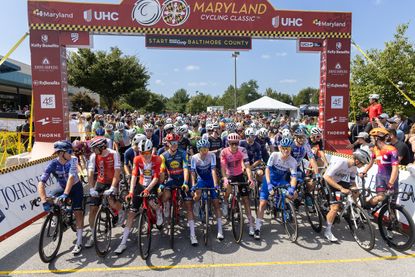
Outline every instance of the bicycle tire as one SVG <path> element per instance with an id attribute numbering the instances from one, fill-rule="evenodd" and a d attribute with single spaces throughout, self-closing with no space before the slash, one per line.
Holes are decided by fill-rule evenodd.
<path id="1" fill-rule="evenodd" d="M 354 204 L 349 207 L 348 215 L 346 219 L 348 223 L 351 233 L 355 240 L 358 245 L 363 249 L 367 251 L 372 250 L 375 244 L 375 232 L 371 224 L 370 218 L 365 210 L 359 206 Z M 364 232 L 359 232 L 360 229 Z M 366 240 L 365 237 L 369 237 Z M 353 208 L 353 213 L 351 212 Z"/>
<path id="2" fill-rule="evenodd" d="M 152 225 L 149 220 L 147 216 L 147 210 L 143 209 L 140 214 L 139 216 L 138 225 L 138 244 L 140 255 L 143 260 L 145 260 L 148 258 L 150 250 L 152 238 Z"/>
<path id="3" fill-rule="evenodd" d="M 306 194 L 305 198 L 310 197 L 312 203 L 311 207 L 315 210 L 313 211 L 307 204 L 307 203 L 304 204 L 304 208 L 307 216 L 308 221 L 315 232 L 320 233 L 322 229 L 323 221 L 323 216 L 321 212 L 319 207 L 314 199 L 310 194 Z M 314 220 L 314 216 L 315 214 L 316 218 Z M 306 203 L 306 198 L 305 201 Z"/>
<path id="4" fill-rule="evenodd" d="M 99 257 L 105 257 L 110 249 L 112 237 L 112 221 L 110 211 L 106 208 L 101 206 L 98 211 L 95 218 L 93 234 L 95 248 L 96 252 Z"/>
<path id="5" fill-rule="evenodd" d="M 205 219 L 204 234 L 204 244 L 206 245 L 208 244 L 209 228 L 209 205 L 208 200 L 205 200 L 204 203 L 204 215 Z"/>
<path id="6" fill-rule="evenodd" d="M 241 241 L 243 233 L 243 222 L 244 224 L 243 216 L 243 212 L 241 202 L 237 197 L 233 197 L 232 199 L 231 208 L 231 215 L 232 233 L 237 244 Z"/>
<path id="7" fill-rule="evenodd" d="M 285 207 L 281 212 L 282 219 L 285 230 L 291 242 L 295 242 L 297 240 L 298 236 L 298 223 L 297 221 L 295 209 L 293 204 L 291 200 L 286 199 Z"/>
<path id="8" fill-rule="evenodd" d="M 254 193 L 254 203 L 255 215 L 259 214 L 258 213 L 259 201 L 259 191 L 258 184 L 256 184 L 254 190 L 253 189 Z"/>
<path id="9" fill-rule="evenodd" d="M 404 207 L 396 204 L 390 204 L 391 208 L 395 211 L 396 216 L 396 210 L 400 212 L 399 216 L 403 216 L 407 222 L 406 226 L 400 222 L 396 217 L 391 221 L 387 219 L 389 218 L 388 211 L 388 205 L 385 205 L 380 209 L 378 219 L 378 224 L 380 233 L 384 241 L 391 247 L 396 250 L 401 251 L 405 251 L 411 248 L 414 243 L 415 238 L 414 229 L 414 223 L 411 217 Z M 391 237 L 387 232 L 395 232 L 392 235 L 397 233 L 402 235 L 408 239 L 405 242 L 401 244 L 399 242 L 395 242 L 393 237 Z"/>
<path id="10" fill-rule="evenodd" d="M 56 256 L 59 250 L 62 240 L 63 231 L 62 226 L 61 218 L 60 214 L 56 213 L 49 213 L 46 218 L 42 225 L 38 249 L 40 258 L 44 263 L 48 263 L 52 261 Z M 48 237 L 52 238 L 52 242 L 56 242 L 55 248 L 51 248 L 53 249 L 50 254 L 45 252 L 45 248 L 49 243 L 45 243 L 45 234 L 47 238 Z M 56 228 L 52 226 L 54 217 L 56 218 L 55 220 Z"/>
<path id="11" fill-rule="evenodd" d="M 174 249 L 174 236 L 176 220 L 176 204 L 174 203 L 173 202 L 170 208 L 170 243 L 171 249 Z"/>

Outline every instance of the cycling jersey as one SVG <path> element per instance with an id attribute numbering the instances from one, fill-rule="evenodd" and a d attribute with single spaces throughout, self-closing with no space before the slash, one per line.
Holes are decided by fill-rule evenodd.
<path id="1" fill-rule="evenodd" d="M 91 148 L 90 147 L 90 141 L 81 141 L 79 146 L 77 146 L 75 152 L 74 150 L 74 154 L 78 159 L 78 163 L 80 163 L 80 156 L 83 155 L 87 161 L 89 159 L 92 152 Z"/>
<path id="2" fill-rule="evenodd" d="M 248 154 L 249 163 L 252 165 L 255 162 L 259 160 L 262 160 L 261 145 L 254 141 L 254 143 L 253 144 L 249 144 L 246 140 L 241 140 L 239 144 L 239 146 L 245 148 Z"/>
<path id="3" fill-rule="evenodd" d="M 398 152 L 396 148 L 394 146 L 390 145 L 386 145 L 381 149 L 375 147 L 372 154 L 372 159 L 376 159 L 376 162 L 378 166 L 378 174 L 385 176 L 391 176 L 392 168 L 392 166 L 396 166 L 399 165 Z"/>
<path id="4" fill-rule="evenodd" d="M 229 147 L 222 150 L 222 151 L 220 155 L 221 163 L 221 167 L 225 169 L 227 175 L 230 176 L 234 176 L 241 175 L 243 172 L 242 163 L 249 163 L 249 160 L 247 152 L 245 148 L 239 146 L 237 151 L 234 153 L 232 153 Z"/>
<path id="5" fill-rule="evenodd" d="M 160 155 L 161 161 L 161 172 L 165 172 L 167 171 L 169 175 L 169 179 L 183 179 L 183 170 L 184 168 L 188 168 L 188 162 L 186 152 L 182 150 L 178 149 L 174 154 L 171 154 L 170 151 L 166 151 Z"/>
<path id="6" fill-rule="evenodd" d="M 343 182 L 346 183 L 354 182 L 354 180 L 357 174 L 357 167 L 355 166 L 349 167 L 348 162 L 347 160 L 343 159 L 338 159 L 331 161 L 329 166 L 325 173 L 325 175 L 329 176 L 337 183 Z"/>
<path id="7" fill-rule="evenodd" d="M 129 132 L 128 131 L 124 129 L 125 130 L 119 131 L 117 130 L 114 134 L 114 143 L 117 143 L 119 147 L 127 147 L 131 145 L 129 134 Z"/>
<path id="8" fill-rule="evenodd" d="M 307 143 L 301 146 L 297 146 L 295 142 L 294 142 L 291 147 L 291 156 L 297 161 L 297 165 L 299 166 L 306 155 L 308 159 L 313 159 L 314 157 L 310 145 Z"/>
<path id="9" fill-rule="evenodd" d="M 147 187 L 151 182 L 153 178 L 159 178 L 160 174 L 161 159 L 159 156 L 153 155 L 152 156 L 150 162 L 146 163 L 144 157 L 140 155 L 141 156 L 136 156 L 134 159 L 132 175 L 138 177 L 139 175 L 139 183 L 145 187 Z"/>
<path id="10" fill-rule="evenodd" d="M 131 169 L 133 166 L 133 161 L 135 157 L 139 155 L 139 152 L 137 152 L 132 148 L 130 148 L 126 150 L 124 154 L 124 159 L 125 165 L 129 166 Z"/>
<path id="11" fill-rule="evenodd" d="M 186 154 L 188 150 L 191 145 L 191 144 L 190 140 L 184 137 L 183 136 L 179 142 L 178 141 L 179 146 L 179 150 L 180 149 L 186 152 Z"/>
<path id="12" fill-rule="evenodd" d="M 273 152 L 270 157 L 267 163 L 267 167 L 268 167 L 270 171 L 271 183 L 278 182 L 285 178 L 286 174 L 289 172 L 292 178 L 297 176 L 297 163 L 295 159 L 291 156 L 289 156 L 286 160 L 282 159 L 282 153 L 280 152 Z"/>
<path id="13" fill-rule="evenodd" d="M 208 139 L 210 143 L 210 146 L 209 151 L 212 151 L 222 148 L 222 141 L 220 137 L 215 138 L 212 136 L 211 135 Z"/>
<path id="14" fill-rule="evenodd" d="M 270 146 L 272 145 L 269 137 L 263 138 L 265 139 L 261 139 L 258 137 L 256 137 L 255 140 L 260 146 L 262 159 L 265 163 L 268 161 L 269 157 L 269 153 L 266 146 L 268 144 Z"/>
<path id="15" fill-rule="evenodd" d="M 119 155 L 115 150 L 106 148 L 108 152 L 105 156 L 101 155 L 96 155 L 94 152 L 91 156 L 88 166 L 88 171 L 95 172 L 95 168 L 97 171 L 97 182 L 104 184 L 111 184 L 116 169 L 120 169 L 121 167 Z"/>
<path id="16" fill-rule="evenodd" d="M 151 138 L 146 137 L 148 138 L 147 139 L 151 140 L 153 147 L 153 148 L 157 148 L 157 147 L 159 140 L 158 136 L 153 133 L 151 136 Z"/>
<path id="17" fill-rule="evenodd" d="M 51 174 L 56 178 L 59 185 L 63 188 L 65 188 L 69 177 L 72 176 L 74 177 L 74 182 L 75 184 L 79 182 L 79 178 L 77 169 L 78 159 L 75 157 L 71 157 L 71 159 L 67 162 L 65 164 L 61 164 L 58 160 L 58 158 L 54 159 L 49 163 L 41 177 L 41 180 L 44 184 L 48 180 Z"/>
<path id="18" fill-rule="evenodd" d="M 210 152 L 208 152 L 203 160 L 201 157 L 200 153 L 193 155 L 191 159 L 191 170 L 192 172 L 196 172 L 198 176 L 198 180 L 203 180 L 207 181 L 209 180 L 213 180 L 212 171 L 212 169 L 215 169 L 216 165 L 216 158 L 214 154 Z"/>

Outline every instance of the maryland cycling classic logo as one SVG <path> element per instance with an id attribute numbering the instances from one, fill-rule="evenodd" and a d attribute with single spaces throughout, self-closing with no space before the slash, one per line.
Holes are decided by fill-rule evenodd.
<path id="1" fill-rule="evenodd" d="M 190 7 L 185 0 L 165 0 L 162 6 L 158 0 L 138 0 L 135 4 L 132 13 L 132 19 L 136 21 L 140 24 L 146 26 L 151 26 L 157 24 L 161 18 L 162 18 L 165 23 L 170 26 L 180 26 L 186 22 L 190 15 Z"/>

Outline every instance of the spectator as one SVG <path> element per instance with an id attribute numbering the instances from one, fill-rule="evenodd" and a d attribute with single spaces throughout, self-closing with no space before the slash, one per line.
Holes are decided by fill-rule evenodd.
<path id="1" fill-rule="evenodd" d="M 360 107 L 362 112 L 367 112 L 369 116 L 369 119 L 371 122 L 381 114 L 382 114 L 382 105 L 379 103 L 378 102 L 380 97 L 379 94 L 373 94 L 369 95 L 369 101 L 370 105 L 369 106 L 365 108 L 362 104 L 359 104 L 359 108 Z"/>
<path id="2" fill-rule="evenodd" d="M 404 142 L 405 136 L 404 132 L 402 130 L 398 129 L 399 123 L 401 119 L 396 117 L 392 117 L 394 118 L 387 119 L 388 124 L 389 122 L 388 128 L 393 129 L 396 131 L 397 137 L 399 141 Z"/>
<path id="3" fill-rule="evenodd" d="M 359 115 L 357 116 L 356 117 L 356 123 L 351 126 L 350 130 L 350 134 L 349 139 L 351 143 L 355 143 L 356 141 L 356 136 L 360 133 L 365 130 L 365 126 L 363 117 L 361 116 L 363 115 Z M 366 117 L 367 119 L 367 116 Z"/>
<path id="4" fill-rule="evenodd" d="M 398 151 L 398 158 L 401 166 L 402 165 L 408 165 L 411 161 L 410 152 L 408 147 L 404 142 L 400 141 L 397 137 L 397 133 L 395 129 L 388 129 L 388 130 L 390 134 L 390 139 L 391 145 L 393 145 Z"/>

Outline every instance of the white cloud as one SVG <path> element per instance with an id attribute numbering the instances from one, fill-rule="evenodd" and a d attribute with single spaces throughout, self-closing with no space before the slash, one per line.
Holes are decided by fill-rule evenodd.
<path id="1" fill-rule="evenodd" d="M 383 3 L 381 2 L 384 0 L 375 0 L 375 5 L 379 5 Z"/>
<path id="2" fill-rule="evenodd" d="M 174 68 L 173 71 L 175 72 L 179 72 L 181 70 L 178 68 Z"/>
<path id="3" fill-rule="evenodd" d="M 278 57 L 283 57 L 287 56 L 287 53 L 285 52 L 278 52 L 274 54 Z"/>
<path id="4" fill-rule="evenodd" d="M 269 59 L 272 57 L 270 55 L 266 54 L 262 54 L 261 57 L 263 59 Z"/>
<path id="5" fill-rule="evenodd" d="M 283 84 L 284 83 L 290 84 L 295 83 L 297 83 L 297 80 L 293 79 L 283 79 L 278 82 Z"/>
<path id="6" fill-rule="evenodd" d="M 199 70 L 200 68 L 199 66 L 193 65 L 189 65 L 185 67 L 185 70 L 188 71 L 192 71 Z"/>
<path id="7" fill-rule="evenodd" d="M 164 82 L 162 80 L 158 79 L 156 81 L 155 79 L 155 84 L 158 85 L 159 85 L 163 86 L 164 84 Z"/>
<path id="8" fill-rule="evenodd" d="M 206 82 L 192 82 L 188 83 L 188 86 L 191 87 L 203 87 L 208 85 L 208 83 Z"/>

